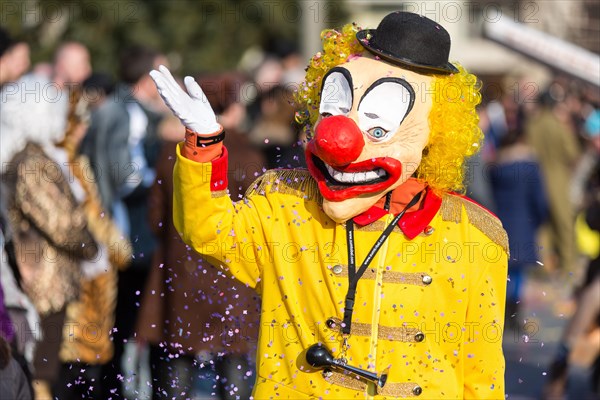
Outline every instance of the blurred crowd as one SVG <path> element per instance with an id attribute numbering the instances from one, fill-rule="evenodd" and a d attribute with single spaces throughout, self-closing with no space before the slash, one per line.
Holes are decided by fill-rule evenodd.
<path id="1" fill-rule="evenodd" d="M 524 282 L 532 274 L 545 274 L 560 286 L 574 286 L 576 309 L 560 341 L 558 353 L 549 368 L 548 382 L 543 392 L 546 399 L 563 399 L 567 382 L 569 357 L 572 350 L 600 325 L 600 88 L 584 84 L 557 73 L 547 87 L 541 88 L 535 83 L 522 78 L 510 78 L 506 80 L 503 93 L 497 99 L 485 99 L 479 109 L 481 127 L 485 137 L 482 151 L 470 161 L 470 167 L 467 194 L 496 214 L 500 219 L 508 234 L 510 251 L 505 320 L 505 330 L 517 331 L 527 321 L 522 308 Z M 600 348 L 598 348 L 592 373 L 593 390 L 600 394 Z"/>
<path id="2" fill-rule="evenodd" d="M 89 52 L 81 42 L 61 43 L 51 61 L 30 66 L 28 44 L 13 40 L 5 30 L 0 30 L 1 235 L 0 306 L 0 391 L 18 399 L 133 398 L 149 392 L 153 398 L 249 398 L 252 387 L 260 301 L 258 295 L 204 261 L 181 241 L 172 223 L 172 173 L 177 147 L 185 132 L 179 121 L 168 113 L 147 73 L 168 61 L 164 55 L 144 46 L 131 46 L 121 53 L 116 82 L 106 72 L 92 70 Z M 551 369 L 547 392 L 553 396 L 564 390 L 569 354 L 575 343 L 598 323 L 600 299 L 599 250 L 600 152 L 600 97 L 597 89 L 585 87 L 558 75 L 551 85 L 532 96 L 509 90 L 480 106 L 480 122 L 486 138 L 481 153 L 471 160 L 467 194 L 500 216 L 510 238 L 510 253 L 506 327 L 518 325 L 523 283 L 533 267 L 544 265 L 548 273 L 563 277 L 566 271 L 586 269 L 577 295 L 580 300 Z M 195 76 L 227 133 L 225 143 L 229 152 L 229 195 L 236 201 L 265 169 L 304 167 L 304 135 L 295 122 L 292 92 L 303 78 L 304 62 L 292 44 L 275 40 L 264 49 L 248 51 L 235 71 Z"/>
<path id="3" fill-rule="evenodd" d="M 88 50 L 81 42 L 61 43 L 51 61 L 30 66 L 28 44 L 13 40 L 5 30 L 0 30 L 0 77 L 2 104 L 0 115 L 2 178 L 2 269 L 0 275 L 0 392 L 14 399 L 76 399 L 132 398 L 151 393 L 153 398 L 249 398 L 254 380 L 254 358 L 260 302 L 256 293 L 204 261 L 181 241 L 172 223 L 172 174 L 177 145 L 184 137 L 184 127 L 166 109 L 148 72 L 169 61 L 160 53 L 143 46 L 130 46 L 121 53 L 117 81 L 104 71 L 93 71 Z M 303 76 L 303 66 L 293 44 L 275 41 L 262 51 L 250 51 L 236 71 L 196 76 L 227 135 L 225 140 L 229 153 L 229 194 L 236 201 L 265 169 L 303 167 L 302 134 L 296 124 L 291 92 Z"/>

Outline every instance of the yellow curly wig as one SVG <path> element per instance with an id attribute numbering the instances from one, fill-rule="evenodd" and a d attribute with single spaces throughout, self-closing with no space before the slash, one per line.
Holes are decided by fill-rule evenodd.
<path id="1" fill-rule="evenodd" d="M 459 73 L 448 75 L 435 75 L 432 94 L 432 109 L 429 116 L 430 135 L 428 144 L 424 151 L 422 161 L 416 172 L 416 177 L 426 182 L 438 195 L 450 191 L 462 192 L 464 188 L 465 160 L 476 153 L 480 149 L 483 135 L 478 125 L 479 119 L 475 108 L 481 102 L 480 86 L 475 76 L 467 72 L 462 66 L 455 63 Z M 365 50 L 355 37 L 360 28 L 355 24 L 347 24 L 340 30 L 325 30 L 321 34 L 324 50 L 313 56 L 307 68 L 305 80 L 295 93 L 295 99 L 298 110 L 295 117 L 299 123 L 304 125 L 308 133 L 317 121 L 319 114 L 320 91 L 322 78 L 329 69 L 363 55 Z"/>

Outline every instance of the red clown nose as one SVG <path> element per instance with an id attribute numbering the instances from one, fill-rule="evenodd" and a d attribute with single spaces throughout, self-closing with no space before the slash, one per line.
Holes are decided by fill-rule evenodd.
<path id="1" fill-rule="evenodd" d="M 365 144 L 362 132 L 353 120 L 341 115 L 324 118 L 315 129 L 315 135 L 313 149 L 314 154 L 329 165 L 338 167 L 347 165 L 356 160 L 360 155 Z"/>

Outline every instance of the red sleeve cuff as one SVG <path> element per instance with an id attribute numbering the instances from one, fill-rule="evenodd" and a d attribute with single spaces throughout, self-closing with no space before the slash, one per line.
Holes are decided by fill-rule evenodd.
<path id="1" fill-rule="evenodd" d="M 212 166 L 211 171 L 211 181 L 210 188 L 211 192 L 223 191 L 227 189 L 228 183 L 228 155 L 227 148 L 220 143 L 218 144 L 222 151 L 220 156 L 210 161 Z M 211 146 L 216 148 L 216 145 Z"/>

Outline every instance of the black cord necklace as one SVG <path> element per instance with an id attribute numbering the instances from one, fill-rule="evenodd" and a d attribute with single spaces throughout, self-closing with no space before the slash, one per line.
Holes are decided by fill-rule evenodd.
<path id="1" fill-rule="evenodd" d="M 348 277 L 349 285 L 345 300 L 344 317 L 342 327 L 342 333 L 346 335 L 350 335 L 353 310 L 357 286 L 358 282 L 378 252 L 406 211 L 418 203 L 424 192 L 424 190 L 415 195 L 407 205 L 391 222 L 385 229 L 369 252 L 357 272 L 356 269 L 354 239 L 354 225 L 351 218 L 346 222 L 346 226 L 348 254 Z"/>

